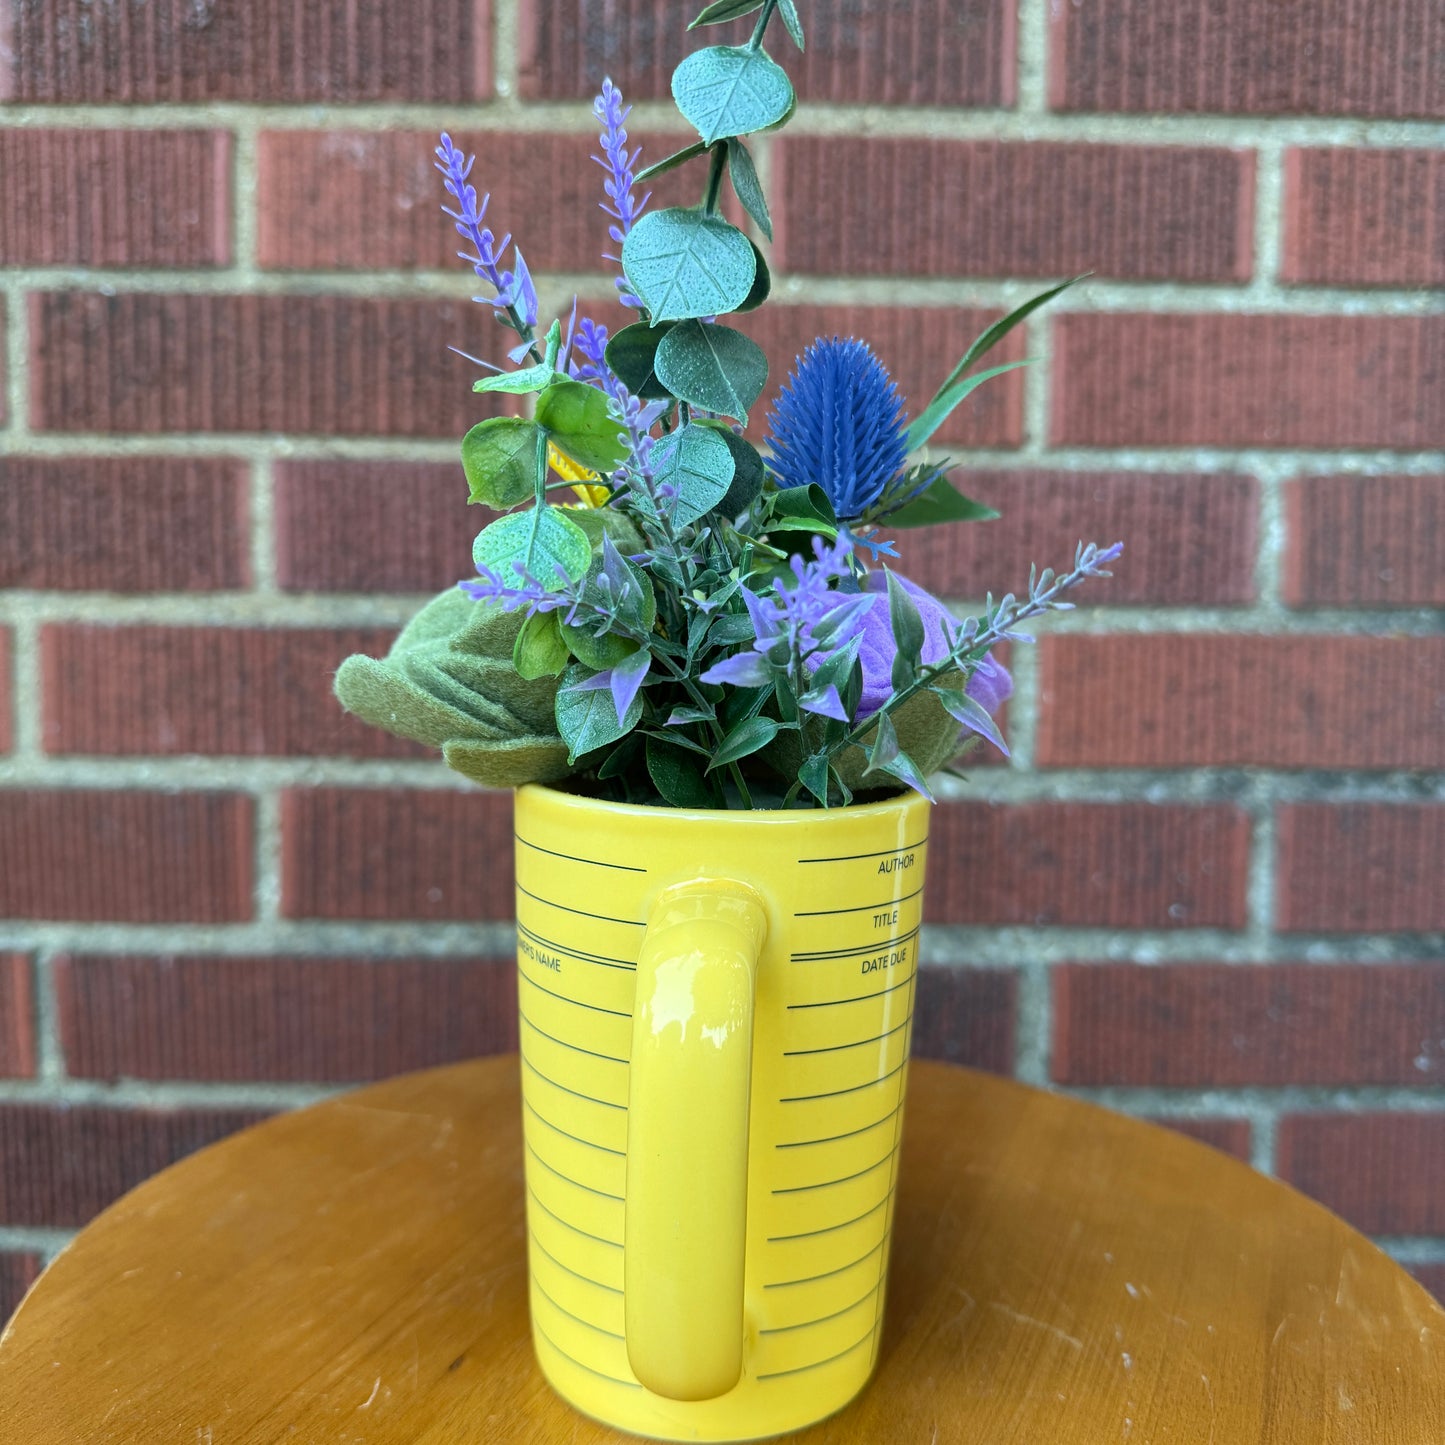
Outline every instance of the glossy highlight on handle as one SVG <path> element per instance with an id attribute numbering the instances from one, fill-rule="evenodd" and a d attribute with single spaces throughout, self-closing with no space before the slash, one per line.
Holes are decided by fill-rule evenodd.
<path id="1" fill-rule="evenodd" d="M 766 932 L 765 908 L 755 892 L 730 880 L 700 879 L 667 888 L 651 912 L 637 965 L 629 1087 L 625 1220 L 624 1293 L 627 1358 L 637 1379 L 652 1392 L 677 1400 L 705 1400 L 728 1392 L 742 1375 L 744 1334 L 743 1305 L 750 1092 L 757 962 Z"/>

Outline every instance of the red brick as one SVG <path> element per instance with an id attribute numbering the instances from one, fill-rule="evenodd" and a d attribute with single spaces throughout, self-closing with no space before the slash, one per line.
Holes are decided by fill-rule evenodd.
<path id="1" fill-rule="evenodd" d="M 230 1109 L 186 1110 L 123 1110 L 92 1106 L 0 1104 L 0 1223 L 15 1226 L 78 1227 L 146 1178 L 196 1150 L 264 1117 L 259 1112 Z"/>
<path id="2" fill-rule="evenodd" d="M 912 1033 L 912 1055 L 1009 1075 L 1014 1070 L 1017 998 L 1017 978 L 1013 971 L 927 964 L 919 969 Z"/>
<path id="3" fill-rule="evenodd" d="M 315 0 L 302 6 L 276 0 L 206 6 L 198 12 L 195 0 L 124 0 L 98 7 L 85 0 L 53 0 L 39 6 L 17 2 L 0 9 L 0 102 L 154 102 L 221 100 L 300 101 L 465 101 L 491 95 L 491 7 L 487 0 L 416 0 L 404 6 L 357 0 Z"/>
<path id="4" fill-rule="evenodd" d="M 514 910 L 510 795 L 477 791 L 318 788 L 292 790 L 284 795 L 282 805 L 283 916 L 293 918 L 368 919 L 511 920 Z"/>
<path id="5" fill-rule="evenodd" d="M 367 593 L 436 591 L 472 574 L 471 541 L 493 515 L 487 509 L 469 505 L 460 461 L 444 463 L 327 460 L 277 462 L 274 474 L 274 515 L 277 580 L 287 590 Z"/>
<path id="6" fill-rule="evenodd" d="M 34 1253 L 0 1252 L 0 1326 L 4 1325 L 19 1306 L 29 1288 L 39 1276 L 42 1267 L 40 1257 Z"/>
<path id="7" fill-rule="evenodd" d="M 1014 100 L 1015 12 L 1009 0 L 834 0 L 831 4 L 810 6 L 804 15 L 807 51 L 800 55 L 775 20 L 769 32 L 768 50 L 792 75 L 802 104 L 824 101 L 942 106 L 1011 106 Z M 669 99 L 671 70 L 699 43 L 699 35 L 684 30 L 689 13 L 666 0 L 521 0 L 519 22 L 520 91 L 525 99 L 591 97 L 609 74 L 630 99 Z M 739 43 L 750 35 L 755 15 L 734 24 L 707 29 L 703 43 Z"/>
<path id="8" fill-rule="evenodd" d="M 1374 769 L 1445 768 L 1445 637 L 1078 634 L 1045 637 L 1040 646 L 1042 704 L 1036 758 L 1045 767 L 1231 767 Z"/>
<path id="9" fill-rule="evenodd" d="M 1356 1227 L 1372 1235 L 1437 1234 L 1445 1231 L 1445 1113 L 1290 1114 L 1280 1120 L 1277 1143 L 1276 1171 L 1279 1176 L 1326 1205 Z"/>
<path id="10" fill-rule="evenodd" d="M 1235 1157 L 1247 1163 L 1251 1159 L 1252 1131 L 1249 1121 L 1241 1119 L 1221 1118 L 1209 1118 L 1191 1119 L 1164 1117 L 1151 1119 L 1151 1122 L 1196 1140 Z"/>
<path id="11" fill-rule="evenodd" d="M 245 921 L 251 917 L 253 804 L 247 796 L 221 793 L 176 793 L 74 789 L 32 790 L 0 789 L 0 917 L 80 921 L 217 923 Z"/>
<path id="12" fill-rule="evenodd" d="M 259 261 L 264 268 L 416 268 L 468 271 L 456 258 L 463 241 L 439 206 L 447 199 L 434 163 L 435 131 L 295 131 L 263 132 L 258 149 Z M 478 156 L 471 178 L 480 194 L 492 194 L 487 220 L 502 231 L 512 228 L 532 271 L 592 272 L 615 269 L 601 255 L 617 248 L 608 238 L 609 219 L 600 208 L 604 175 L 591 156 L 598 148 L 595 132 L 553 134 L 501 130 L 453 134 L 457 146 Z M 648 185 L 653 205 L 694 205 L 701 197 L 707 166 L 701 162 L 664 175 Z M 629 145 L 642 147 L 642 166 L 685 146 L 695 135 L 631 134 Z"/>
<path id="13" fill-rule="evenodd" d="M 1285 213 L 1281 276 L 1286 282 L 1349 285 L 1439 286 L 1445 283 L 1445 154 L 1425 149 L 1371 150 L 1338 147 L 1326 149 L 1290 149 L 1285 155 Z"/>
<path id="14" fill-rule="evenodd" d="M 1435 1297 L 1438 1302 L 1445 1303 L 1445 1264 L 1418 1264 L 1406 1266 L 1411 1274 Z"/>
<path id="15" fill-rule="evenodd" d="M 11 265 L 166 266 L 222 266 L 230 261 L 230 133 L 221 131 L 151 130 L 0 130 L 0 263 Z"/>
<path id="16" fill-rule="evenodd" d="M 928 528 L 896 534 L 904 573 L 944 598 L 976 598 L 1023 589 L 1032 563 L 1066 570 L 1081 539 L 1106 545 L 1123 538 L 1127 549 L 1110 580 L 1091 584 L 1076 594 L 1080 606 L 1151 603 L 1200 605 L 1248 602 L 1255 596 L 1254 572 L 1258 540 L 1258 488 L 1254 479 L 1237 475 L 960 469 L 952 475 L 960 489 L 1002 512 L 999 521 Z"/>
<path id="17" fill-rule="evenodd" d="M 56 984 L 62 1042 L 69 1074 L 95 1078 L 311 1081 L 337 1083 L 366 1080 L 516 1048 L 516 968 L 512 959 L 210 956 L 154 957 L 76 956 L 56 960 Z"/>
<path id="18" fill-rule="evenodd" d="M 472 366 L 446 350 L 450 343 L 474 350 L 483 324 L 489 345 L 496 329 L 473 303 L 333 296 L 96 294 L 52 291 L 31 296 L 31 336 L 45 340 L 33 353 L 31 367 L 32 426 L 41 431 L 124 432 L 280 432 L 327 435 L 459 436 L 479 418 L 498 411 L 497 402 L 471 394 Z"/>
<path id="19" fill-rule="evenodd" d="M 1005 806 L 981 803 L 944 803 L 932 812 L 926 917 L 932 922 L 1014 925 L 1066 925 L 1114 928 L 1243 928 L 1245 920 L 1245 871 L 1250 835 L 1248 817 L 1232 807 L 1153 806 L 1146 804 L 1044 803 Z"/>
<path id="20" fill-rule="evenodd" d="M 757 409 L 752 430 L 762 436 L 767 408 L 792 370 L 797 355 L 820 336 L 855 336 L 868 342 L 890 370 L 912 413 L 920 412 L 976 336 L 1001 315 L 1001 311 L 946 307 L 900 307 L 771 303 L 738 319 L 738 328 L 750 333 L 766 350 L 770 363 L 769 387 Z M 987 382 L 962 404 L 934 438 L 937 444 L 961 443 L 973 446 L 1016 447 L 1023 441 L 1022 373 L 1014 372 Z M 1027 353 L 1021 328 L 1011 333 L 990 356 L 989 365 L 1022 358 Z"/>
<path id="21" fill-rule="evenodd" d="M 1445 434 L 1445 316 L 1297 316 L 1254 314 L 1132 314 L 1103 312 L 1066 314 L 1055 320 L 1051 440 L 1062 446 L 1168 446 L 1191 445 L 1421 449 L 1439 446 Z"/>
<path id="22" fill-rule="evenodd" d="M 330 690 L 339 663 L 353 651 L 382 656 L 394 638 L 395 629 L 127 627 L 50 624 L 41 629 L 43 741 L 52 754 L 131 755 L 250 755 L 403 757 L 431 756 L 433 750 L 393 737 L 345 713 Z"/>
<path id="23" fill-rule="evenodd" d="M 1436 931 L 1445 929 L 1445 807 L 1422 804 L 1283 804 L 1278 812 L 1276 927 L 1284 932 L 1359 933 L 1403 931 Z"/>
<path id="24" fill-rule="evenodd" d="M 1052 1078 L 1063 1084 L 1169 1087 L 1427 1085 L 1445 1079 L 1445 964 L 1351 965 L 1276 964 L 1272 965 L 1088 963 L 1055 968 Z"/>
<path id="25" fill-rule="evenodd" d="M 1287 522 L 1283 590 L 1287 601 L 1293 606 L 1402 606 L 1445 607 L 1445 476 L 1337 476 L 1300 479 L 1285 484 L 1285 503 Z"/>
<path id="26" fill-rule="evenodd" d="M 121 592 L 231 590 L 249 585 L 247 468 L 243 462 L 215 458 L 79 457 L 0 457 L 0 587 Z"/>
<path id="27" fill-rule="evenodd" d="M 1143 0 L 1113 0 L 1107 5 L 1062 4 L 1050 6 L 1050 103 L 1055 109 L 1085 111 L 1329 114 L 1393 117 L 1445 117 L 1445 14 L 1433 0 L 1397 0 L 1385 6 L 1374 0 L 1318 0 L 1311 4 L 1285 5 L 1272 0 L 1173 0 L 1169 5 Z"/>
<path id="28" fill-rule="evenodd" d="M 824 275 L 1001 276 L 1060 277 L 1088 270 L 1103 276 L 1192 280 L 1247 280 L 1252 264 L 1253 153 L 1196 148 L 789 135 L 774 146 L 772 191 L 777 197 L 775 265 L 782 271 Z"/>
<path id="29" fill-rule="evenodd" d="M 13 745 L 12 716 L 14 704 L 12 698 L 13 688 L 11 654 L 11 633 L 8 628 L 0 627 L 0 754 L 8 753 Z"/>
<path id="30" fill-rule="evenodd" d="M 17 953 L 0 953 L 0 1077 L 33 1077 L 36 1067 L 34 1015 L 35 1011 L 32 984 L 32 963 L 28 956 Z"/>

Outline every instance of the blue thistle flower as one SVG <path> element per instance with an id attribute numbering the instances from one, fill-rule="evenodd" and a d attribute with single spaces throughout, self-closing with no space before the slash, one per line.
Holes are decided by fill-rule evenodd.
<path id="1" fill-rule="evenodd" d="M 789 488 L 818 483 L 827 494 L 840 520 L 856 519 L 867 512 L 902 468 L 907 456 L 905 407 L 888 372 L 866 343 L 853 339 L 817 339 L 799 359 L 768 417 L 767 443 L 772 453 L 771 466 L 780 487 Z"/>

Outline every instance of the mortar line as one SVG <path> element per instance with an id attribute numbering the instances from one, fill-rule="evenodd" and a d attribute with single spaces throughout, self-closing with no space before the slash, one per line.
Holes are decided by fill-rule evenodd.
<path id="1" fill-rule="evenodd" d="M 361 1078 L 340 1083 L 244 1081 L 167 1080 L 151 1081 L 127 1079 L 115 1082 L 73 1077 L 49 1081 L 0 1080 L 0 1105 L 49 1103 L 117 1108 L 284 1110 L 312 1105 L 341 1091 L 370 1081 Z"/>
<path id="2" fill-rule="evenodd" d="M 276 544 L 274 506 L 274 454 L 264 452 L 250 459 L 248 482 L 249 543 L 250 584 L 245 595 L 260 598 L 286 595 L 278 592 L 276 570 Z"/>
<path id="3" fill-rule="evenodd" d="M 280 921 L 282 889 L 281 838 L 282 834 L 280 789 L 275 786 L 261 788 L 254 793 L 254 887 L 253 896 L 256 921 L 263 925 Z"/>
<path id="4" fill-rule="evenodd" d="M 1251 1112 L 1251 1139 L 1250 1164 L 1259 1172 L 1272 1177 L 1278 1177 L 1278 1134 L 1279 1112 L 1265 1107 Z"/>
<path id="5" fill-rule="evenodd" d="M 1440 147 L 1445 141 L 1445 126 L 1436 120 L 1325 116 L 1058 112 L 1040 109 L 838 103 L 803 93 L 798 114 L 789 122 L 788 134 L 894 134 L 910 138 L 1047 140 L 1133 145 L 1147 131 L 1147 144 L 1195 147 L 1254 147 L 1262 137 L 1287 146 L 1348 146 L 1359 149 Z M 2 123 L 15 128 L 217 129 L 233 127 L 254 118 L 260 128 L 303 131 L 362 130 L 585 132 L 591 126 L 590 97 L 523 102 L 513 94 L 492 99 L 450 102 L 224 101 L 32 104 L 8 106 Z M 637 131 L 677 132 L 686 128 L 668 98 L 632 100 Z M 1020 53 L 1039 51 L 1026 20 L 1019 30 Z M 494 37 L 494 73 L 502 74 L 506 32 Z M 1046 95 L 1046 77 L 1039 71 L 1039 95 Z"/>
<path id="6" fill-rule="evenodd" d="M 492 80 L 496 96 L 503 103 L 520 101 L 520 52 L 518 18 L 518 6 L 514 3 L 500 3 L 493 6 L 491 24 Z"/>
<path id="7" fill-rule="evenodd" d="M 41 1255 L 43 1264 L 47 1266 L 61 1250 L 73 1240 L 77 1231 L 65 1228 L 8 1225 L 0 1227 L 0 1253 L 33 1253 Z"/>
<path id="8" fill-rule="evenodd" d="M 1052 1033 L 1051 969 L 1041 958 L 1030 955 L 1016 970 L 1015 1056 L 1012 1077 L 1041 1088 L 1049 1085 Z"/>
<path id="9" fill-rule="evenodd" d="M 14 719 L 11 752 L 0 760 L 0 766 L 34 767 L 44 761 L 42 729 L 42 668 L 40 659 L 39 620 L 16 611 L 7 617 L 11 632 L 11 655 Z M 0 594 L 0 606 L 6 600 Z"/>
<path id="10" fill-rule="evenodd" d="M 54 969 L 55 959 L 60 950 L 41 948 L 34 957 L 35 1020 L 37 1053 L 37 1080 L 43 1084 L 53 1084 L 65 1078 L 67 1071 Z"/>
<path id="11" fill-rule="evenodd" d="M 254 114 L 244 114 L 236 119 L 230 129 L 232 153 L 230 170 L 232 246 L 231 265 L 223 275 L 252 284 L 258 276 L 258 221 L 259 217 L 258 156 L 259 125 Z"/>
<path id="12" fill-rule="evenodd" d="M 1249 293 L 1273 305 L 1286 301 L 1289 293 L 1282 290 L 1280 282 L 1282 236 L 1284 223 L 1283 186 L 1284 146 L 1272 139 L 1262 135 L 1254 150 L 1254 262 Z"/>
<path id="13" fill-rule="evenodd" d="M 1047 97 L 1049 50 L 1049 28 L 1045 0 L 1007 0 L 1013 8 L 1016 40 L 1015 70 L 1016 88 L 1015 107 L 1010 114 L 1023 121 L 1047 125 L 1051 117 Z"/>
<path id="14" fill-rule="evenodd" d="M 4 302 L 5 321 L 4 358 L 6 419 L 0 433 L 5 441 L 7 450 L 24 445 L 29 436 L 28 398 L 26 392 L 28 332 L 27 299 L 21 275 L 8 269 L 0 270 L 0 296 Z"/>

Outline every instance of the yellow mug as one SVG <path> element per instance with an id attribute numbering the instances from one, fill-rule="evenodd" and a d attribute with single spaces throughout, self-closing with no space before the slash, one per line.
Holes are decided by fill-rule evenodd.
<path id="1" fill-rule="evenodd" d="M 518 791 L 515 810 L 520 1020 L 532 1330 L 538 1362 L 555 1391 L 585 1414 L 632 1433 L 670 1440 L 746 1440 L 794 1431 L 838 1411 L 866 1384 L 878 1357 L 907 1073 L 929 806 L 916 794 L 834 811 L 692 811 L 610 804 L 531 784 Z"/>

